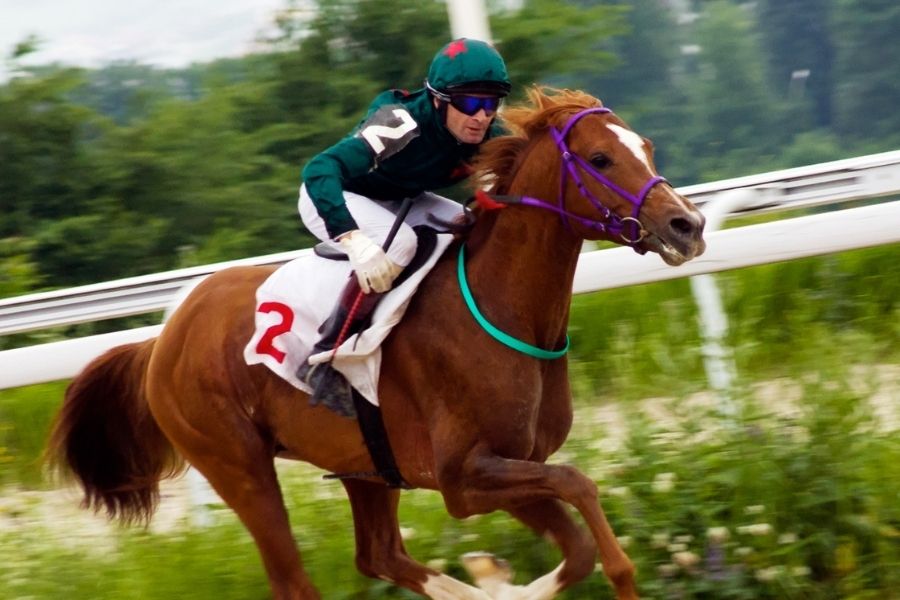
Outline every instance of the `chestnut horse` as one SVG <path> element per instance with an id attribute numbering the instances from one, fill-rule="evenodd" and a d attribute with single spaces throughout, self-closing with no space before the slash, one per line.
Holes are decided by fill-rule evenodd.
<path id="1" fill-rule="evenodd" d="M 514 585 L 490 555 L 469 557 L 477 588 L 422 565 L 407 554 L 399 533 L 397 511 L 400 493 L 372 475 L 343 480 L 352 508 L 356 534 L 356 564 L 361 572 L 436 599 L 548 599 L 592 573 L 598 558 L 619 599 L 637 598 L 632 564 L 618 544 L 601 508 L 595 483 L 573 467 L 544 463 L 565 442 L 573 417 L 566 359 L 555 351 L 565 346 L 573 279 L 583 239 L 608 240 L 655 252 L 674 266 L 703 253 L 703 216 L 655 172 L 651 145 L 593 97 L 581 92 L 532 88 L 528 105 L 507 108 L 503 117 L 513 134 L 487 142 L 475 166 L 480 183 L 488 182 L 493 200 L 482 202 L 466 239 L 456 241 L 423 282 L 402 320 L 384 343 L 379 393 L 383 419 L 399 470 L 409 485 L 440 491 L 449 514 L 457 518 L 503 510 L 558 546 L 564 558 L 555 570 L 526 585 Z M 242 352 L 254 329 L 255 291 L 272 271 L 271 266 L 226 269 L 204 280 L 177 309 L 157 339 L 116 347 L 95 360 L 70 384 L 47 450 L 58 466 L 73 473 L 85 492 L 85 504 L 126 522 L 148 520 L 157 504 L 159 479 L 178 473 L 186 460 L 202 473 L 251 533 L 259 549 L 275 599 L 312 599 L 320 596 L 302 566 L 276 476 L 275 456 L 303 460 L 332 473 L 372 473 L 373 465 L 356 422 L 309 403 L 307 397 L 261 365 L 246 366 Z M 500 343 L 474 318 L 461 293 L 461 272 L 484 321 L 550 356 L 537 357 Z M 577 509 L 587 529 L 568 512 L 567 504 Z"/>

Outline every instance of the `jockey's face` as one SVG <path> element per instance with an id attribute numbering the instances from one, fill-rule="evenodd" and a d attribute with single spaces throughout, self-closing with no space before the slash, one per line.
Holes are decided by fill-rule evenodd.
<path id="1" fill-rule="evenodd" d="M 480 110 L 473 115 L 467 115 L 457 109 L 451 104 L 447 102 L 446 111 L 446 127 L 453 134 L 456 139 L 462 143 L 471 144 L 477 144 L 482 142 L 493 119 L 495 113 L 488 116 L 484 110 Z M 438 102 L 435 98 L 435 106 Z M 485 95 L 482 97 L 491 97 Z"/>

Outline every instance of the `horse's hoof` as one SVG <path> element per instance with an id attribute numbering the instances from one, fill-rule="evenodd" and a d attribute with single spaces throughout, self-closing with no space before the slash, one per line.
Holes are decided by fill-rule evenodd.
<path id="1" fill-rule="evenodd" d="M 510 565 L 506 560 L 500 559 L 492 554 L 483 552 L 472 552 L 464 554 L 460 559 L 464 567 L 472 578 L 481 588 L 481 583 L 485 581 L 490 581 L 495 584 L 498 583 L 511 583 L 514 573 Z"/>

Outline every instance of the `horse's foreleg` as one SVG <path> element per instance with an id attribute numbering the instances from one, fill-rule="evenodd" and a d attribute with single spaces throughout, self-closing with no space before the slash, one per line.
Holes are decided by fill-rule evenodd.
<path id="1" fill-rule="evenodd" d="M 595 569 L 597 557 L 597 547 L 592 535 L 576 523 L 567 510 L 564 504 L 557 500 L 542 500 L 523 506 L 509 509 L 509 513 L 530 528 L 538 535 L 547 539 L 559 547 L 563 555 L 563 562 L 557 570 L 533 582 L 527 586 L 520 597 L 524 599 L 535 600 L 554 597 L 557 590 L 566 588 L 590 575 Z"/>
<path id="2" fill-rule="evenodd" d="M 389 488 L 382 484 L 349 479 L 343 481 L 351 503 L 354 521 L 357 551 L 356 563 L 360 572 L 370 577 L 382 579 L 436 600 L 491 600 L 485 592 L 427 567 L 413 560 L 406 552 L 400 534 L 397 512 L 400 492 Z"/>
<path id="3" fill-rule="evenodd" d="M 464 564 L 479 586 L 489 591 L 492 597 L 513 600 L 548 600 L 554 598 L 562 590 L 583 579 L 593 572 L 596 564 L 597 548 L 592 536 L 574 521 L 562 503 L 557 500 L 541 500 L 521 507 L 510 508 L 508 512 L 530 528 L 538 535 L 547 539 L 559 547 L 563 554 L 563 562 L 553 571 L 537 579 L 526 586 L 514 586 L 509 583 L 510 577 L 504 577 L 502 572 L 510 570 L 491 555 L 467 555 L 464 559 Z"/>
<path id="4" fill-rule="evenodd" d="M 501 510 L 523 517 L 524 522 L 551 532 L 571 535 L 570 526 L 559 520 L 562 512 L 557 510 L 552 525 L 547 521 L 541 524 L 540 512 L 545 510 L 544 517 L 550 516 L 555 512 L 539 501 L 559 499 L 575 507 L 585 520 L 596 542 L 604 572 L 613 585 L 619 600 L 633 600 L 638 597 L 634 583 L 633 565 L 619 544 L 600 506 L 596 484 L 573 467 L 507 459 L 492 455 L 470 456 L 460 464 L 444 466 L 439 477 L 439 485 L 450 513 L 459 518 Z M 540 579 L 540 590 L 534 589 L 536 595 L 519 597 L 533 599 L 549 598 L 577 580 L 576 575 L 586 576 L 583 549 L 576 549 L 580 544 L 575 536 L 566 544 L 571 544 L 569 556 L 578 564 L 564 565 L 548 580 Z"/>

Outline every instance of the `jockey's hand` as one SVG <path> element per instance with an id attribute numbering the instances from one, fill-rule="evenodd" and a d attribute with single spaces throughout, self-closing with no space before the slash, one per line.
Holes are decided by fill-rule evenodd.
<path id="1" fill-rule="evenodd" d="M 354 230 L 341 237 L 339 241 L 347 254 L 352 268 L 356 274 L 362 291 L 367 294 L 371 292 L 385 292 L 390 289 L 393 281 L 402 270 L 402 268 L 389 259 L 382 248 L 359 230 Z"/>

